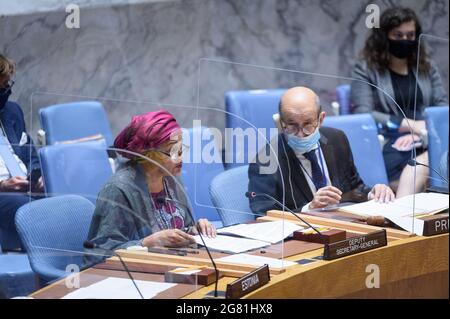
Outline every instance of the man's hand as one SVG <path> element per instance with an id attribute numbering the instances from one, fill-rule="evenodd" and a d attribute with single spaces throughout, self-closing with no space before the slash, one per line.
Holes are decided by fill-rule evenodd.
<path id="1" fill-rule="evenodd" d="M 29 182 L 26 178 L 18 176 L 17 177 L 13 177 L 2 181 L 0 183 L 0 190 L 4 192 L 23 192 L 28 190 L 29 186 Z"/>
<path id="2" fill-rule="evenodd" d="M 393 148 L 398 150 L 399 151 L 409 151 L 415 146 L 420 146 L 415 144 L 421 143 L 420 142 L 420 136 L 416 135 L 407 134 L 398 138 L 392 146 Z"/>
<path id="3" fill-rule="evenodd" d="M 382 203 L 386 203 L 393 202 L 395 199 L 395 195 L 394 193 L 389 186 L 382 184 L 376 184 L 369 193 L 368 195 L 368 199 L 371 200 L 373 199 L 376 202 Z"/>
<path id="4" fill-rule="evenodd" d="M 311 209 L 322 208 L 331 205 L 338 204 L 341 199 L 342 192 L 337 188 L 332 186 L 325 186 L 327 187 L 320 188 L 315 194 L 313 199 L 309 205 L 310 210 Z"/>

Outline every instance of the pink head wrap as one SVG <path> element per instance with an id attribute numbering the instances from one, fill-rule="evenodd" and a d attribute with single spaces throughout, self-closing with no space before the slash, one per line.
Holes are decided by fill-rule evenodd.
<path id="1" fill-rule="evenodd" d="M 179 125 L 176 121 L 172 114 L 165 110 L 160 110 L 155 112 L 151 112 L 139 115 L 133 116 L 130 124 L 119 133 L 114 142 L 114 147 L 142 154 L 148 149 L 157 148 L 162 144 L 170 139 L 172 133 L 180 129 Z M 131 154 L 122 152 L 122 155 L 128 158 L 134 158 L 135 156 Z"/>

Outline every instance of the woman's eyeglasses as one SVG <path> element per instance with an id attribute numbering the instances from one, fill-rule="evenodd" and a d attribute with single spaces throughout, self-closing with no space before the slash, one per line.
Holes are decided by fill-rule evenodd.
<path id="1" fill-rule="evenodd" d="M 171 158 L 172 161 L 176 162 L 180 160 L 182 158 L 183 152 L 186 152 L 189 148 L 189 146 L 181 143 L 176 143 L 178 144 L 174 144 L 169 151 L 162 150 L 158 149 L 150 149 L 146 151 L 155 151 L 163 154 Z"/>

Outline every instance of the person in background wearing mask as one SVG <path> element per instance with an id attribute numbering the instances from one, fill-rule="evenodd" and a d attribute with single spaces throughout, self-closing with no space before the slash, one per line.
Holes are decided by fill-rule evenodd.
<path id="1" fill-rule="evenodd" d="M 406 165 L 412 156 L 412 151 L 416 152 L 418 162 L 428 165 L 428 155 L 426 151 L 427 137 L 428 136 L 423 115 L 424 108 L 429 106 L 448 105 L 448 100 L 438 71 L 435 65 L 429 58 L 424 45 L 424 40 L 418 47 L 418 40 L 422 30 L 421 25 L 414 11 L 408 8 L 396 7 L 387 10 L 380 16 L 380 28 L 373 28 L 366 42 L 361 54 L 362 59 L 355 65 L 352 75 L 351 98 L 355 113 L 371 113 L 377 123 L 380 132 L 385 138 L 386 143 L 382 149 L 389 181 L 399 198 L 413 193 L 414 179 L 414 167 Z M 428 168 L 421 166 L 416 166 L 417 173 L 415 187 L 416 192 L 421 192 L 425 190 L 428 177 Z M 401 110 L 405 113 L 406 119 L 402 114 Z M 396 107 L 392 97 L 398 105 Z"/>
<path id="2" fill-rule="evenodd" d="M 277 154 L 273 154 L 268 147 L 264 150 L 265 154 L 271 154 L 271 160 L 278 160 L 279 166 L 277 171 L 271 174 L 266 174 L 263 168 L 266 164 L 261 161 L 263 155 L 259 153 L 255 161 L 249 165 L 249 192 L 269 194 L 283 203 L 283 188 L 285 192 L 285 205 L 292 210 L 304 211 L 321 208 L 345 201 L 364 201 L 373 199 L 380 202 L 390 202 L 395 200 L 395 195 L 387 185 L 377 184 L 371 189 L 364 184 L 356 169 L 348 139 L 342 131 L 333 128 L 321 127 L 326 114 L 321 109 L 319 98 L 311 89 L 304 87 L 295 87 L 286 91 L 281 98 L 279 110 L 282 133 L 278 135 L 276 148 Z M 279 209 L 274 202 L 262 197 L 255 197 L 250 199 L 250 207 L 254 213 L 263 213 L 272 209 Z"/>
<path id="3" fill-rule="evenodd" d="M 26 193 L 29 191 L 38 192 L 43 191 L 43 181 L 40 175 L 40 163 L 32 140 L 29 136 L 26 130 L 24 116 L 22 110 L 18 104 L 7 100 L 11 94 L 14 82 L 12 78 L 15 72 L 15 65 L 13 61 L 0 54 L 0 171 L 0 245 L 3 250 L 14 250 L 21 247 L 20 239 L 16 231 L 14 219 L 17 209 L 35 198 Z M 31 173 L 38 178 L 38 182 L 30 190 L 30 183 L 28 177 Z"/>

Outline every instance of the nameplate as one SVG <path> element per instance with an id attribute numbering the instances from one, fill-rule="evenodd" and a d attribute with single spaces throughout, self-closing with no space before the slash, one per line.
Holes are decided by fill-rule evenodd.
<path id="1" fill-rule="evenodd" d="M 386 230 L 382 230 L 363 235 L 355 237 L 349 238 L 345 240 L 334 243 L 329 244 L 324 246 L 324 253 L 323 260 L 331 260 L 355 254 L 365 251 L 385 246 L 387 245 L 387 241 Z"/>
<path id="2" fill-rule="evenodd" d="M 450 232 L 449 231 L 449 215 L 447 212 L 446 214 L 442 214 L 436 215 L 435 216 L 424 219 L 424 226 L 423 235 L 426 236 L 431 236 L 446 233 Z"/>
<path id="3" fill-rule="evenodd" d="M 270 280 L 270 276 L 269 267 L 267 264 L 263 266 L 242 277 L 231 283 L 227 285 L 225 296 L 226 299 L 238 299 L 268 283 Z"/>

